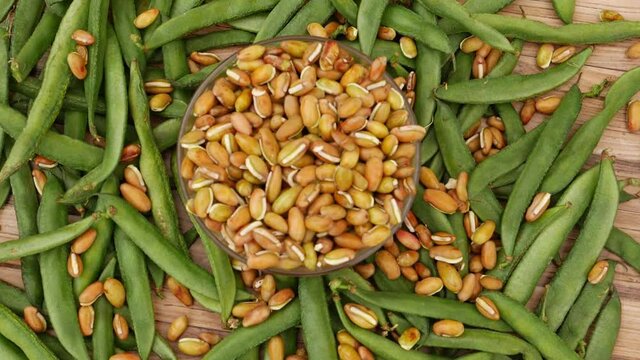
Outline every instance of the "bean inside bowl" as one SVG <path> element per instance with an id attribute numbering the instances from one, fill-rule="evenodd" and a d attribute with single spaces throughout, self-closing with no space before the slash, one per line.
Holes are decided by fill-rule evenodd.
<path id="1" fill-rule="evenodd" d="M 222 62 L 197 90 L 183 119 L 178 147 L 181 181 L 179 190 L 187 201 L 185 207 L 202 226 L 208 229 L 210 237 L 243 267 L 290 275 L 319 275 L 358 263 L 371 255 L 389 239 L 401 225 L 414 200 L 419 162 L 419 145 L 426 131 L 417 124 L 410 105 L 397 84 L 386 72 L 387 59 L 383 57 L 372 60 L 356 50 L 332 40 L 307 36 L 277 38 L 246 47 Z"/>

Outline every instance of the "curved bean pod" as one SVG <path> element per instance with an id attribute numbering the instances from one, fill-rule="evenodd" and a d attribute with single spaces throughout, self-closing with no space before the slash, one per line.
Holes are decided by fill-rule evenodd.
<path id="1" fill-rule="evenodd" d="M 415 89 L 416 95 L 416 101 L 414 105 L 414 111 L 418 124 L 425 127 L 432 125 L 436 104 L 433 92 L 440 84 L 442 75 L 441 72 L 440 62 L 442 54 L 422 43 L 417 43 L 418 54 L 416 58 L 416 72 L 417 76 Z M 429 131 L 421 146 L 421 156 L 420 158 L 423 163 L 427 161 L 434 155 L 437 150 L 437 143 L 433 131 Z M 414 2 L 414 11 L 419 14 L 423 23 L 430 24 L 435 24 L 436 20 L 434 15 L 429 13 L 419 2 Z"/>
<path id="2" fill-rule="evenodd" d="M 463 26 L 467 32 L 477 36 L 485 42 L 498 49 L 508 52 L 514 52 L 515 50 L 507 38 L 495 29 L 473 18 L 467 9 L 458 3 L 445 0 L 418 0 L 423 4 L 433 13 L 439 16 L 453 20 Z"/>
<path id="3" fill-rule="evenodd" d="M 48 49 L 52 43 L 61 21 L 61 17 L 48 9 L 44 13 L 42 17 L 30 36 L 21 49 L 11 60 L 10 64 L 12 76 L 19 82 L 23 81 L 26 78 L 42 56 Z"/>
<path id="4" fill-rule="evenodd" d="M 90 359 L 78 322 L 78 313 L 71 278 L 67 271 L 67 259 L 69 252 L 68 246 L 58 246 L 40 254 L 40 267 L 43 283 L 44 302 L 48 311 L 50 322 L 64 348 L 77 359 L 86 360 Z M 67 223 L 68 212 L 67 207 L 57 202 L 57 198 L 63 193 L 62 185 L 56 177 L 49 174 L 43 193 L 40 206 L 38 210 L 38 226 L 41 236 L 61 231 L 60 227 Z M 78 224 L 88 219 L 93 223 L 93 216 L 66 227 Z"/>
<path id="5" fill-rule="evenodd" d="M 133 24 L 136 14 L 135 3 L 124 0 L 110 0 L 111 4 L 113 20 L 113 24 L 122 52 L 124 58 L 127 65 L 131 67 L 131 63 L 135 58 L 142 69 L 146 68 L 146 58 L 141 45 L 142 38 L 139 30 Z"/>
<path id="6" fill-rule="evenodd" d="M 117 254 L 120 271 L 126 290 L 127 304 L 131 311 L 132 324 L 135 330 L 137 348 L 140 355 L 144 360 L 148 357 L 153 343 L 155 332 L 154 310 L 151 295 L 151 290 L 148 279 L 148 274 L 144 255 L 119 227 L 114 230 L 114 241 Z"/>
<path id="7" fill-rule="evenodd" d="M 10 49 L 12 58 L 18 54 L 28 40 L 37 24 L 41 16 L 45 6 L 44 0 L 28 0 L 26 1 L 18 1 L 15 8 L 12 24 L 12 32 Z"/>
<path id="8" fill-rule="evenodd" d="M 590 327 L 600 312 L 602 307 L 610 294 L 615 273 L 616 262 L 609 260 L 609 268 L 606 275 L 599 283 L 595 284 L 587 283 L 584 287 L 571 308 L 557 333 L 569 347 L 575 349 L 586 336 Z"/>
<path id="9" fill-rule="evenodd" d="M 498 114 L 502 120 L 505 127 L 505 133 L 508 144 L 512 144 L 525 134 L 525 130 L 521 120 L 518 113 L 515 109 L 511 103 L 502 103 L 500 104 L 494 104 L 495 108 Z"/>
<path id="10" fill-rule="evenodd" d="M 575 9 L 575 0 L 553 0 L 552 3 L 558 17 L 566 24 L 572 23 Z"/>
<path id="11" fill-rule="evenodd" d="M 594 360 L 611 358 L 614 349 L 621 323 L 621 303 L 618 293 L 614 290 L 611 298 L 607 304 L 603 309 L 596 322 L 586 350 L 584 360 Z"/>
<path id="12" fill-rule="evenodd" d="M 21 134 L 17 139 L 0 172 L 0 181 L 5 179 L 14 172 L 35 153 L 36 146 L 43 136 L 47 132 L 61 108 L 63 98 L 70 81 L 70 71 L 66 60 L 67 54 L 74 50 L 75 44 L 71 39 L 72 32 L 81 27 L 86 18 L 89 0 L 81 0 L 73 2 L 62 21 L 51 49 L 45 70 L 41 90 L 32 105 L 28 121 Z"/>
<path id="13" fill-rule="evenodd" d="M 126 79 L 120 50 L 114 30 L 110 27 L 107 41 L 106 62 L 105 66 L 109 75 L 105 80 L 105 95 L 110 107 L 106 117 L 107 127 L 106 136 L 109 140 L 106 145 L 102 162 L 79 180 L 73 187 L 66 191 L 60 201 L 67 204 L 76 204 L 85 200 L 96 191 L 98 186 L 110 175 L 119 163 L 124 142 L 127 117 L 127 104 Z"/>
<path id="14" fill-rule="evenodd" d="M 611 159 L 604 159 L 600 165 L 600 172 L 596 189 L 586 219 L 578 237 L 571 250 L 554 276 L 546 291 L 543 311 L 541 317 L 554 332 L 558 329 L 574 301 L 587 281 L 587 275 L 603 249 L 613 225 L 618 206 L 618 197 L 619 193 Z"/>
<path id="15" fill-rule="evenodd" d="M 362 50 L 366 55 L 370 55 L 375 41 L 383 14 L 388 4 L 388 0 L 363 0 L 358 7 L 357 19 L 358 35 L 358 39 Z"/>
<path id="16" fill-rule="evenodd" d="M 504 293 L 511 298 L 521 303 L 525 303 L 530 297 L 540 277 L 558 251 L 569 233 L 577 223 L 582 215 L 586 210 L 591 201 L 597 181 L 599 172 L 599 165 L 590 169 L 577 178 L 567 189 L 558 201 L 556 206 L 570 205 L 564 213 L 537 236 L 535 242 L 531 245 L 514 270 L 504 288 Z"/>
<path id="17" fill-rule="evenodd" d="M 10 1 L 6 1 L 1 4 L 0 5 L 0 21 L 4 21 L 7 15 L 11 10 L 12 9 L 15 2 L 15 0 L 8 0 Z"/>
<path id="18" fill-rule="evenodd" d="M 358 6 L 354 0 L 331 0 L 332 4 L 340 14 L 344 16 L 351 25 L 357 24 L 357 18 Z"/>
<path id="19" fill-rule="evenodd" d="M 423 18 L 413 11 L 403 6 L 391 4 L 385 8 L 381 21 L 382 25 L 391 27 L 399 33 L 411 37 L 425 45 L 431 48 L 447 54 L 451 53 L 453 50 L 449 44 L 446 34 L 439 29 L 436 25 L 429 22 L 425 22 Z"/>
<path id="20" fill-rule="evenodd" d="M 23 290 L 3 281 L 0 280 L 0 304 L 1 304 L 7 307 L 12 311 L 16 313 L 23 313 L 24 308 L 32 305 L 29 300 L 26 294 Z"/>
<path id="21" fill-rule="evenodd" d="M 247 31 L 256 34 L 260 30 L 266 19 L 269 13 L 265 11 L 255 13 L 232 20 L 228 21 L 229 25 L 236 29 Z M 301 30 L 296 34 L 303 34 L 305 31 Z M 303 24 L 300 20 L 299 25 Z"/>
<path id="22" fill-rule="evenodd" d="M 20 348 L 28 358 L 32 359 L 49 360 L 56 360 L 57 358 L 42 342 L 25 323 L 8 308 L 0 303 L 0 335 L 5 337 Z"/>
<path id="23" fill-rule="evenodd" d="M 26 96 L 32 99 L 36 98 L 43 84 L 40 79 L 32 77 L 27 77 L 19 83 L 14 81 L 10 82 L 10 89 L 15 92 Z M 83 111 L 87 111 L 88 107 L 84 94 L 74 89 L 69 89 L 62 100 L 62 108 L 66 110 Z M 95 111 L 100 114 L 104 114 L 106 111 L 106 104 L 103 98 L 99 98 L 96 105 Z"/>
<path id="24" fill-rule="evenodd" d="M 87 109 L 89 129 L 92 136 L 96 137 L 97 133 L 95 125 L 95 110 L 98 100 L 100 89 L 103 81 L 105 54 L 110 55 L 107 51 L 108 45 L 108 32 L 107 28 L 110 0 L 97 0 L 90 3 L 87 31 L 93 35 L 95 39 L 95 43 L 88 48 L 88 62 L 87 66 L 88 72 L 86 79 L 84 81 L 84 90 L 87 103 Z M 117 52 L 120 53 L 119 47 Z"/>
<path id="25" fill-rule="evenodd" d="M 255 35 L 252 33 L 246 31 L 234 29 L 217 31 L 185 40 L 186 52 L 189 54 L 194 51 L 200 51 L 236 45 L 247 44 L 254 41 Z"/>
<path id="26" fill-rule="evenodd" d="M 496 13 L 514 1 L 515 0 L 495 0 L 491 1 L 479 0 L 467 0 L 463 5 L 468 12 L 473 14 L 480 13 Z M 452 34 L 458 32 L 465 32 L 464 28 L 458 23 L 450 19 L 442 18 L 437 25 L 448 34 Z"/>
<path id="27" fill-rule="evenodd" d="M 297 35 L 301 35 L 306 33 L 306 25 L 312 22 L 316 22 L 324 24 L 333 13 L 335 10 L 329 0 L 310 0 L 294 15 L 278 34 L 278 36 Z"/>
<path id="28" fill-rule="evenodd" d="M 493 331 L 476 329 L 465 329 L 464 333 L 458 337 L 444 337 L 431 333 L 426 340 L 426 345 L 433 347 L 459 349 L 477 350 L 506 355 L 513 355 L 522 354 L 524 360 L 542 360 L 540 353 L 531 345 L 519 338 L 512 335 Z"/>
<path id="29" fill-rule="evenodd" d="M 215 63 L 204 67 L 195 73 L 190 73 L 185 75 L 174 81 L 172 81 L 172 85 L 179 88 L 194 89 L 200 86 L 200 85 L 219 65 L 219 63 Z"/>
<path id="30" fill-rule="evenodd" d="M 500 311 L 501 318 L 513 328 L 513 330 L 531 344 L 535 346 L 545 359 L 558 360 L 580 359 L 580 357 L 572 350 L 536 316 L 530 312 L 521 304 L 502 293 L 496 292 L 487 292 L 485 295 L 492 300 Z"/>
<path id="31" fill-rule="evenodd" d="M 579 172 L 595 148 L 604 131 L 615 114 L 626 105 L 629 101 L 640 89 L 640 68 L 636 68 L 624 74 L 612 85 L 607 94 L 604 107 L 597 115 L 582 125 L 570 139 L 556 159 L 545 177 L 540 190 L 554 194 L 564 189 Z"/>
<path id="32" fill-rule="evenodd" d="M 254 42 L 265 40 L 275 37 L 286 25 L 292 17 L 304 4 L 304 0 L 282 0 L 272 9 L 262 25 L 260 29 L 253 39 Z"/>
<path id="33" fill-rule="evenodd" d="M 225 338 L 203 357 L 203 360 L 224 359 L 233 359 L 244 354 L 247 350 L 257 346 L 269 338 L 297 325 L 300 320 L 301 311 L 300 300 L 296 299 L 287 305 L 282 309 L 275 312 L 265 321 L 257 325 L 251 327 L 238 329 Z"/>
<path id="34" fill-rule="evenodd" d="M 640 271 L 640 244 L 632 237 L 618 228 L 614 227 L 609 235 L 606 245 L 606 249 L 622 258 L 626 263 L 638 271 Z"/>
<path id="35" fill-rule="evenodd" d="M 495 78 L 477 79 L 441 87 L 436 90 L 436 95 L 439 99 L 451 102 L 470 104 L 491 104 L 502 103 L 531 98 L 549 91 L 568 81 L 579 72 L 592 52 L 593 48 L 587 48 L 566 62 L 542 73 L 527 75 L 514 74 Z"/>
<path id="36" fill-rule="evenodd" d="M 19 348 L 5 337 L 0 334 L 0 352 L 3 356 L 3 359 L 8 360 L 27 360 L 27 358 L 20 348 Z"/>
<path id="37" fill-rule="evenodd" d="M 552 165 L 581 109 L 582 99 L 578 86 L 573 86 L 563 98 L 558 108 L 549 119 L 548 124 L 542 132 L 536 146 L 529 154 L 528 159 L 522 172 L 515 184 L 513 191 L 506 204 L 501 224 L 501 241 L 507 255 L 512 256 L 516 237 L 525 212 L 540 185 L 547 171 Z"/>
<path id="38" fill-rule="evenodd" d="M 303 328 L 303 338 L 306 346 L 307 354 L 311 360 L 319 359 L 338 360 L 335 337 L 331 329 L 329 311 L 327 304 L 323 278 L 321 277 L 303 277 L 299 279 L 298 294 L 300 299 L 301 313 L 301 325 Z"/>
<path id="39" fill-rule="evenodd" d="M 200 29 L 218 23 L 224 22 L 235 19 L 261 11 L 273 8 L 277 2 L 276 0 L 248 0 L 240 2 L 229 0 L 223 0 L 209 3 L 189 10 L 165 22 L 156 29 L 148 38 L 145 43 L 145 47 L 148 51 L 154 49 L 180 37 L 194 30 Z"/>

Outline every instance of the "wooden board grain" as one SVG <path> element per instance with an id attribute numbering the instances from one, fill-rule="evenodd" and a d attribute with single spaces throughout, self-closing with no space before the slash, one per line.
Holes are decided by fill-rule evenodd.
<path id="1" fill-rule="evenodd" d="M 640 275 L 633 270 L 619 264 L 616 270 L 615 285 L 621 297 L 623 312 L 622 325 L 614 355 L 615 360 L 640 359 L 640 349 L 637 345 L 637 340 L 640 336 L 640 299 L 637 295 L 640 291 Z M 589 162 L 594 163 L 603 149 L 609 149 L 616 157 L 616 172 L 619 178 L 640 177 L 640 134 L 631 134 L 626 129 L 625 112 L 619 112 L 611 123 Z M 579 80 L 580 88 L 584 91 L 605 79 L 614 80 L 624 72 L 640 65 L 640 60 L 629 60 L 624 55 L 626 49 L 637 39 L 613 44 L 597 46 Z M 190 308 L 186 308 L 165 290 L 162 297 L 154 297 L 157 324 L 161 334 L 165 335 L 168 324 L 179 315 L 187 314 L 190 320 L 190 326 L 186 333 L 187 336 L 195 336 L 202 331 L 214 331 L 222 335 L 226 332 L 218 316 L 196 304 Z M 635 0 L 577 0 L 575 22 L 597 22 L 599 10 L 605 8 L 618 10 L 628 20 L 640 20 L 640 8 Z M 559 25 L 560 21 L 556 17 L 550 0 L 517 0 L 502 12 L 512 16 L 520 16 L 524 13 L 529 18 Z M 621 204 L 616 221 L 616 225 L 640 241 L 640 200 Z M 12 199 L 0 211 L 0 242 L 17 238 L 17 229 Z M 538 72 L 535 62 L 536 45 L 526 44 L 517 71 L 524 73 Z M 0 279 L 21 286 L 19 261 L 0 264 Z M 588 120 L 601 109 L 605 93 L 595 99 L 586 99 L 577 124 L 581 124 Z M 194 260 L 207 268 L 207 261 L 199 241 L 191 248 Z M 538 297 L 541 293 L 544 285 L 553 274 L 554 268 L 549 268 L 536 292 Z M 561 93 L 578 79 L 573 79 L 570 83 L 560 88 L 557 93 Z M 537 118 L 532 121 L 531 126 L 535 126 L 541 119 Z M 188 220 L 183 217 L 183 226 L 188 227 Z M 616 257 L 606 253 L 604 257 Z"/>

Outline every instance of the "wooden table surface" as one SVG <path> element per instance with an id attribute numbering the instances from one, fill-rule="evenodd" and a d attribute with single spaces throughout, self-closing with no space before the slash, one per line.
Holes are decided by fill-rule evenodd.
<path id="1" fill-rule="evenodd" d="M 640 359 L 640 349 L 637 345 L 640 335 L 640 274 L 620 264 L 616 269 L 615 286 L 621 297 L 623 313 L 622 324 L 614 356 L 618 360 Z M 640 177 L 640 134 L 631 134 L 626 129 L 625 112 L 620 112 L 610 124 L 589 163 L 594 163 L 603 149 L 610 149 L 616 158 L 616 173 L 619 178 Z M 605 79 L 614 80 L 624 72 L 640 65 L 640 60 L 628 60 L 623 53 L 634 41 L 627 41 L 614 44 L 597 46 L 583 71 L 580 80 L 580 88 L 584 91 Z M 227 332 L 222 325 L 218 316 L 196 304 L 190 308 L 183 306 L 165 289 L 162 298 L 154 296 L 157 325 L 161 334 L 165 335 L 168 324 L 178 316 L 185 314 L 189 316 L 190 326 L 185 335 L 194 337 L 202 331 L 214 331 L 223 335 Z M 606 8 L 618 10 L 627 20 L 640 20 L 640 8 L 635 0 L 577 0 L 575 22 L 597 22 L 599 10 Z M 502 12 L 517 17 L 524 12 L 528 18 L 559 25 L 550 0 L 517 0 Z M 621 205 L 616 220 L 616 226 L 627 232 L 640 241 L 640 200 L 635 200 Z M 15 239 L 18 234 L 12 198 L 8 203 L 0 209 L 0 241 Z M 0 264 L 0 279 L 22 287 L 18 260 Z M 538 72 L 535 64 L 536 45 L 526 44 L 517 71 L 523 73 Z M 576 127 L 588 120 L 602 108 L 603 96 L 596 99 L 586 99 Z M 191 249 L 193 260 L 206 267 L 207 262 L 201 244 L 197 242 Z M 538 287 L 536 294 L 540 296 L 544 285 L 553 273 L 552 266 L 547 272 Z M 574 80 L 562 87 L 559 91 L 565 91 Z M 185 228 L 190 227 L 186 218 L 182 215 Z M 541 119 L 535 118 L 530 125 L 535 126 Z M 606 253 L 602 256 L 614 258 L 616 256 Z M 182 206 L 176 197 L 176 202 L 181 211 Z"/>

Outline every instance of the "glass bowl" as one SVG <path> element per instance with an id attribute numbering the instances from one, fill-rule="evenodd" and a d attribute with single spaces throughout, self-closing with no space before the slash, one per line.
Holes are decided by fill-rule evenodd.
<path id="1" fill-rule="evenodd" d="M 376 252 L 385 243 L 383 242 L 376 246 L 365 248 L 358 251 L 353 259 L 347 262 L 333 266 L 324 264 L 314 270 L 310 270 L 304 266 L 293 269 L 270 268 L 262 271 L 268 273 L 293 276 L 319 276 L 340 269 L 356 265 Z M 204 81 L 196 91 L 190 102 L 181 124 L 179 139 L 186 133 L 191 130 L 194 122 L 193 109 L 195 101 L 203 92 L 211 88 L 215 80 L 226 75 L 226 70 L 234 65 L 237 59 L 237 52 L 221 62 L 218 66 Z M 198 222 L 201 227 L 206 230 L 211 239 L 220 247 L 233 258 L 246 264 L 246 257 L 230 248 L 219 232 L 212 231 L 206 227 L 203 220 L 194 216 L 193 219 Z M 325 42 L 329 39 L 310 36 L 285 36 L 263 41 L 258 43 L 268 47 L 277 45 L 281 42 L 287 40 L 299 40 L 309 42 Z M 353 58 L 355 63 L 359 63 L 368 66 L 373 62 L 368 56 L 350 46 L 340 43 L 340 47 L 350 54 Z M 384 79 L 403 96 L 406 110 L 409 114 L 407 124 L 413 125 L 417 124 L 415 116 L 411 108 L 405 105 L 409 104 L 401 90 L 396 84 L 388 73 L 384 73 Z M 414 182 L 417 183 L 420 164 L 419 158 L 420 152 L 420 143 L 417 141 L 415 155 L 412 164 L 415 170 L 413 177 Z M 181 194 L 181 198 L 188 199 L 192 193 L 188 188 L 188 182 L 181 178 L 179 182 L 179 190 Z M 405 199 L 402 211 L 402 219 L 404 220 L 416 197 L 412 195 Z M 186 149 L 177 144 L 177 156 L 178 164 L 182 163 L 186 153 Z M 404 224 L 401 222 L 391 228 L 391 237 Z M 394 54 L 387 54 L 388 59 Z"/>

